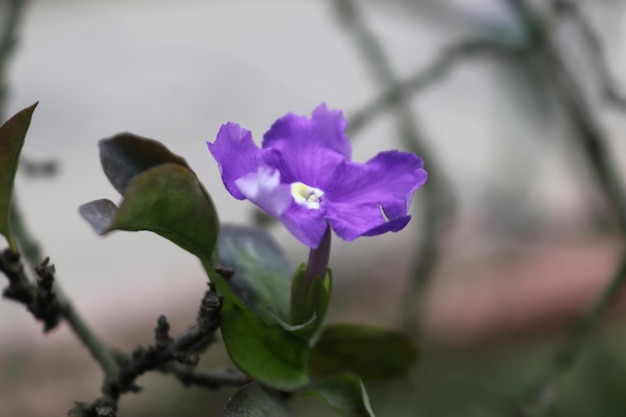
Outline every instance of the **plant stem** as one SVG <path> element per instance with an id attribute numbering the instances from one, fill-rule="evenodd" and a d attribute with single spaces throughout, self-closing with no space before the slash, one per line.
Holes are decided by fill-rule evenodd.
<path id="1" fill-rule="evenodd" d="M 331 245 L 331 229 L 327 226 L 325 233 L 319 245 L 316 249 L 311 249 L 309 255 L 305 277 L 306 279 L 307 286 L 310 286 L 317 277 L 322 278 L 326 275 L 329 262 Z"/>
<path id="2" fill-rule="evenodd" d="M 106 345 L 98 338 L 75 308 L 58 283 L 58 277 L 56 277 L 54 284 L 54 291 L 59 301 L 61 314 L 72 330 L 98 363 L 104 372 L 106 380 L 114 380 L 118 379 L 119 367 L 114 357 Z M 15 199 L 12 201 L 11 220 L 11 224 L 24 256 L 27 262 L 32 266 L 38 265 L 43 258 L 39 244 L 35 240 L 26 228 L 22 217 L 22 213 Z"/>
<path id="3" fill-rule="evenodd" d="M 19 253 L 19 248 L 17 242 L 14 237 L 12 233 L 8 233 L 6 236 L 7 240 L 10 250 L 14 253 Z"/>
<path id="4" fill-rule="evenodd" d="M 108 348 L 97 336 L 91 329 L 57 285 L 55 291 L 61 306 L 61 314 L 78 338 L 87 349 L 100 366 L 104 372 L 106 380 L 117 380 L 119 372 L 119 367 L 114 357 Z"/>

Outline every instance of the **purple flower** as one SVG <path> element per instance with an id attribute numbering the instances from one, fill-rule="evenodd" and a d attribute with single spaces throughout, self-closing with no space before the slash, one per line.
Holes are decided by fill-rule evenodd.
<path id="1" fill-rule="evenodd" d="M 371 236 L 403 229 L 410 219 L 408 212 L 414 190 L 426 182 L 427 176 L 422 160 L 413 154 L 397 151 L 383 151 L 364 164 L 351 162 L 351 145 L 344 131 L 346 124 L 341 111 L 329 110 L 323 103 L 313 111 L 311 118 L 290 113 L 276 121 L 265 135 L 260 150 L 254 143 L 250 132 L 231 122 L 222 126 L 214 143 L 208 143 L 209 150 L 218 162 L 224 185 L 236 199 L 248 199 L 272 216 L 282 221 L 295 237 L 311 248 L 317 248 L 329 226 L 344 240 L 350 241 L 362 236 Z"/>

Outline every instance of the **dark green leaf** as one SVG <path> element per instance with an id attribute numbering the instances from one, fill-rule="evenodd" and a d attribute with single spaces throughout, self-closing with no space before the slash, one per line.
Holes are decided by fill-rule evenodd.
<path id="1" fill-rule="evenodd" d="M 222 417 L 291 417 L 293 416 L 288 407 L 286 400 L 282 398 L 280 394 L 263 387 L 256 383 L 250 383 L 236 391 L 222 410 Z"/>
<path id="2" fill-rule="evenodd" d="M 10 247 L 15 252 L 19 251 L 17 245 L 11 231 L 10 224 L 10 212 L 14 182 L 21 150 L 23 146 L 26 134 L 30 125 L 31 119 L 37 103 L 20 111 L 11 118 L 0 127 L 0 233 L 6 237 Z"/>
<path id="3" fill-rule="evenodd" d="M 327 375 L 343 371 L 353 371 L 366 380 L 379 380 L 401 376 L 415 363 L 419 353 L 418 346 L 409 335 L 399 330 L 387 329 L 372 326 L 353 324 L 334 324 L 324 328 L 315 344 L 311 349 L 309 366 L 313 374 L 322 375 Z"/>
<path id="4" fill-rule="evenodd" d="M 220 324 L 222 335 L 230 357 L 237 366 L 255 380 L 267 386 L 280 390 L 291 391 L 308 384 L 308 371 L 307 366 L 309 346 L 307 340 L 297 336 L 278 325 L 270 326 L 245 305 L 237 296 L 233 294 L 230 288 L 222 278 L 209 272 L 212 281 L 216 286 L 218 292 L 223 298 L 223 303 L 220 312 Z"/>
<path id="5" fill-rule="evenodd" d="M 173 153 L 158 141 L 141 137 L 130 133 L 122 133 L 108 139 L 104 139 L 99 142 L 101 164 L 106 176 L 117 191 L 124 195 L 127 187 L 136 176 L 145 170 L 164 163 L 171 163 L 180 165 L 190 170 L 191 169 L 183 158 Z"/>
<path id="6" fill-rule="evenodd" d="M 304 395 L 313 395 L 323 400 L 336 411 L 338 415 L 346 417 L 374 417 L 366 390 L 360 379 L 355 375 L 351 373 L 342 373 L 313 383 L 310 388 L 301 392 Z"/>
<path id="7" fill-rule="evenodd" d="M 327 311 L 332 290 L 332 272 L 329 268 L 324 279 L 316 279 L 308 286 L 305 275 L 306 271 L 306 265 L 302 264 L 294 275 L 291 291 L 291 323 L 295 325 L 311 322 L 311 324 L 297 331 L 297 334 L 308 340 L 315 334 L 323 322 Z"/>
<path id="8" fill-rule="evenodd" d="M 247 305 L 258 314 L 264 315 L 268 310 L 284 321 L 289 321 L 289 311 L 291 278 L 293 270 L 289 262 L 276 242 L 266 230 L 257 227 L 232 225 L 222 225 L 218 242 L 218 258 L 221 265 L 234 270 L 235 274 L 228 280 L 228 284 L 233 292 Z"/>
<path id="9" fill-rule="evenodd" d="M 196 255 L 205 263 L 210 261 L 216 243 L 219 225 L 213 203 L 193 172 L 181 165 L 166 163 L 146 170 L 134 178 L 126 189 L 123 201 L 117 212 L 113 203 L 106 200 L 98 200 L 81 206 L 80 212 L 98 233 L 104 234 L 114 230 L 124 230 L 131 231 L 148 230 L 163 236 L 184 249 Z"/>

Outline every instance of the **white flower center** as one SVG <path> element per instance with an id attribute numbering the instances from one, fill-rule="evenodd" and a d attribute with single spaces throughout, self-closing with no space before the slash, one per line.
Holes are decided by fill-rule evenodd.
<path id="1" fill-rule="evenodd" d="M 323 196 L 324 192 L 317 188 L 309 186 L 301 182 L 296 182 L 291 184 L 291 194 L 296 202 L 297 203 L 305 206 L 310 209 L 320 209 L 320 198 Z"/>

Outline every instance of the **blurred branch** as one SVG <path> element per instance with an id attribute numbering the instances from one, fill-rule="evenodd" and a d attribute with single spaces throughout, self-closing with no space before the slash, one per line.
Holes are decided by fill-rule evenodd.
<path id="1" fill-rule="evenodd" d="M 439 254 L 439 239 L 445 223 L 451 217 L 453 210 L 453 195 L 449 183 L 427 145 L 423 134 L 416 125 L 415 118 L 409 103 L 410 97 L 408 92 L 399 89 L 393 94 L 397 97 L 392 103 L 395 113 L 396 128 L 407 150 L 416 154 L 424 159 L 429 176 L 428 184 L 421 191 L 424 207 L 418 244 L 419 248 L 412 265 L 409 282 L 402 305 L 402 317 L 406 328 L 412 331 L 417 331 L 416 303 L 419 306 L 423 288 L 428 284 L 434 272 Z M 353 0 L 335 0 L 337 14 L 343 24 L 353 35 L 356 45 L 363 57 L 377 82 L 385 89 L 394 89 L 398 82 L 381 46 L 361 15 L 357 2 Z M 364 124 L 363 120 L 357 123 Z"/>
<path id="2" fill-rule="evenodd" d="M 3 29 L 0 38 L 0 120 L 4 120 L 7 91 L 6 74 L 9 58 L 17 42 L 17 30 L 21 21 L 22 16 L 27 0 L 4 0 L 8 8 L 8 12 L 3 23 Z"/>
<path id="3" fill-rule="evenodd" d="M 444 79 L 460 61 L 479 55 L 497 56 L 504 58 L 516 57 L 522 50 L 516 46 L 489 39 L 474 39 L 461 42 L 446 48 L 429 64 L 425 68 L 421 69 L 412 76 L 404 80 L 399 80 L 375 99 L 351 115 L 347 130 L 348 135 L 353 135 L 359 132 L 383 112 L 392 109 L 411 95 L 420 93 Z"/>
<path id="4" fill-rule="evenodd" d="M 30 159 L 26 158 L 22 155 L 20 158 L 19 165 L 20 172 L 24 174 L 25 176 L 33 178 L 46 177 L 51 177 L 57 174 L 59 170 L 59 167 L 57 161 L 51 159 L 38 161 L 34 161 Z"/>
<path id="5" fill-rule="evenodd" d="M 557 97 L 575 129 L 575 137 L 599 186 L 615 213 L 616 221 L 622 235 L 626 236 L 626 195 L 619 172 L 612 158 L 607 144 L 608 140 L 579 84 L 567 67 L 551 34 L 550 28 L 536 11 L 524 0 L 508 0 L 525 24 L 533 40 L 534 52 L 551 78 Z M 584 348 L 586 341 L 599 324 L 626 284 L 626 251 L 620 265 L 612 279 L 588 312 L 576 322 L 569 336 L 555 356 L 547 372 L 534 384 L 530 387 L 528 396 L 522 403 L 516 415 L 528 416 L 535 415 L 543 415 L 551 409 L 554 400 L 558 379 L 571 368 Z"/>
<path id="6" fill-rule="evenodd" d="M 578 27 L 586 43 L 587 50 L 592 56 L 592 62 L 602 85 L 603 93 L 608 102 L 621 109 L 626 111 L 626 97 L 623 92 L 619 87 L 611 70 L 605 53 L 604 46 L 599 36 L 587 18 L 583 13 L 578 2 L 567 0 L 553 0 L 553 7 L 556 14 L 572 20 Z"/>
<path id="7" fill-rule="evenodd" d="M 160 372 L 173 375 L 186 387 L 191 386 L 197 386 L 209 389 L 219 389 L 228 386 L 239 387 L 251 381 L 248 376 L 240 372 L 227 369 L 219 370 L 211 372 L 199 372 L 188 366 L 182 365 L 178 363 L 170 362 L 158 368 Z"/>
<path id="8" fill-rule="evenodd" d="M 528 6 L 524 0 L 507 0 L 512 3 L 530 30 L 534 32 L 537 58 L 541 60 L 548 75 L 552 81 L 558 98 L 575 129 L 575 137 L 585 156 L 598 184 L 614 211 L 621 233 L 626 236 L 626 196 L 619 171 L 611 157 L 611 153 L 608 147 L 608 139 L 582 89 L 563 59 L 549 29 L 541 18 Z"/>

